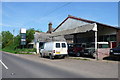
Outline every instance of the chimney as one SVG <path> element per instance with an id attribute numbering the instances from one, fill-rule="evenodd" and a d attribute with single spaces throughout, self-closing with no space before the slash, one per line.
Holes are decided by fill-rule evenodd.
<path id="1" fill-rule="evenodd" d="M 48 25 L 48 33 L 51 33 L 52 31 L 52 25 L 51 21 Z"/>

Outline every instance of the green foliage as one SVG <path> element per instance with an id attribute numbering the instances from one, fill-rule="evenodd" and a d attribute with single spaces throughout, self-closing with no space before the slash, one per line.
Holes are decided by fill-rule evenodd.
<path id="1" fill-rule="evenodd" d="M 2 31 L 1 35 L 2 33 L 2 48 L 6 47 L 9 42 L 13 39 L 13 37 L 12 33 L 11 33 L 8 31 Z"/>
<path id="2" fill-rule="evenodd" d="M 32 54 L 32 52 L 36 52 L 36 49 L 35 48 L 29 49 L 28 48 L 20 49 L 20 45 L 21 47 L 20 43 L 21 37 L 22 36 L 18 35 L 14 37 L 13 36 L 9 31 L 2 31 L 1 35 L 2 33 L 2 37 L 1 36 L 0 38 L 2 38 L 2 46 L 3 46 L 2 49 L 4 51 L 13 53 L 18 54 Z M 32 42 L 33 38 L 34 40 L 34 35 L 35 31 L 32 27 L 30 30 L 29 28 L 26 32 L 26 39 L 27 43 L 26 47 L 28 44 L 28 43 Z"/>
<path id="3" fill-rule="evenodd" d="M 4 49 L 9 50 L 15 50 L 18 46 L 19 48 L 20 40 L 20 36 L 18 34 L 15 38 L 14 36 L 14 39 L 10 40 Z"/>
<path id="4" fill-rule="evenodd" d="M 17 51 L 20 52 L 18 51 L 27 52 L 36 52 L 36 49 L 35 48 L 29 49 L 30 48 L 26 48 L 22 49 L 16 49 L 16 51 Z"/>
<path id="5" fill-rule="evenodd" d="M 34 34 L 35 32 L 34 28 L 30 28 L 32 29 L 28 29 L 26 32 L 26 38 L 27 44 L 31 42 L 34 38 Z"/>

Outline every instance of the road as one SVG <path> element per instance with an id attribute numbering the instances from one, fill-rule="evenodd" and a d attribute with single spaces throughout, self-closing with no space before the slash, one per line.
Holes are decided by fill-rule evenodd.
<path id="1" fill-rule="evenodd" d="M 2 77 L 5 78 L 117 78 L 118 76 L 118 64 L 116 63 L 97 62 L 92 61 L 84 61 L 68 59 L 64 59 L 50 60 L 45 58 L 41 58 L 35 55 L 15 55 L 8 53 L 3 52 L 2 55 L 2 60 L 4 64 L 9 68 L 7 70 L 3 65 L 2 68 Z"/>

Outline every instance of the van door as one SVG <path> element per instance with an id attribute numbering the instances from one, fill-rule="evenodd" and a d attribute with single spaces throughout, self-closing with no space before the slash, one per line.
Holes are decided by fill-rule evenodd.
<path id="1" fill-rule="evenodd" d="M 61 43 L 61 49 L 60 54 L 67 54 L 67 47 L 66 43 Z"/>
<path id="2" fill-rule="evenodd" d="M 58 54 L 60 54 L 61 49 L 60 44 L 61 43 L 56 43 L 55 45 L 56 49 L 55 53 Z"/>

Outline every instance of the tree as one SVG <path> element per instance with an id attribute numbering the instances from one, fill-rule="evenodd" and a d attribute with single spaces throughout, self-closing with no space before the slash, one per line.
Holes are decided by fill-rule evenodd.
<path id="1" fill-rule="evenodd" d="M 6 47 L 10 40 L 11 41 L 13 38 L 12 32 L 11 34 L 9 31 L 2 31 L 2 48 Z"/>
<path id="2" fill-rule="evenodd" d="M 20 47 L 20 35 L 18 35 L 14 37 L 14 39 L 15 40 L 11 39 L 4 48 L 6 50 L 12 50 L 12 51 L 19 47 Z"/>
<path id="3" fill-rule="evenodd" d="M 32 42 L 33 38 L 34 40 L 34 35 L 35 31 L 34 28 L 30 28 L 32 29 L 28 29 L 26 32 L 26 38 L 27 44 L 31 42 Z"/>
<path id="4" fill-rule="evenodd" d="M 20 47 L 20 39 L 21 41 L 20 35 L 18 35 L 14 37 L 14 43 L 12 39 L 12 42 L 9 46 L 13 49 L 17 49 L 15 48 Z"/>

